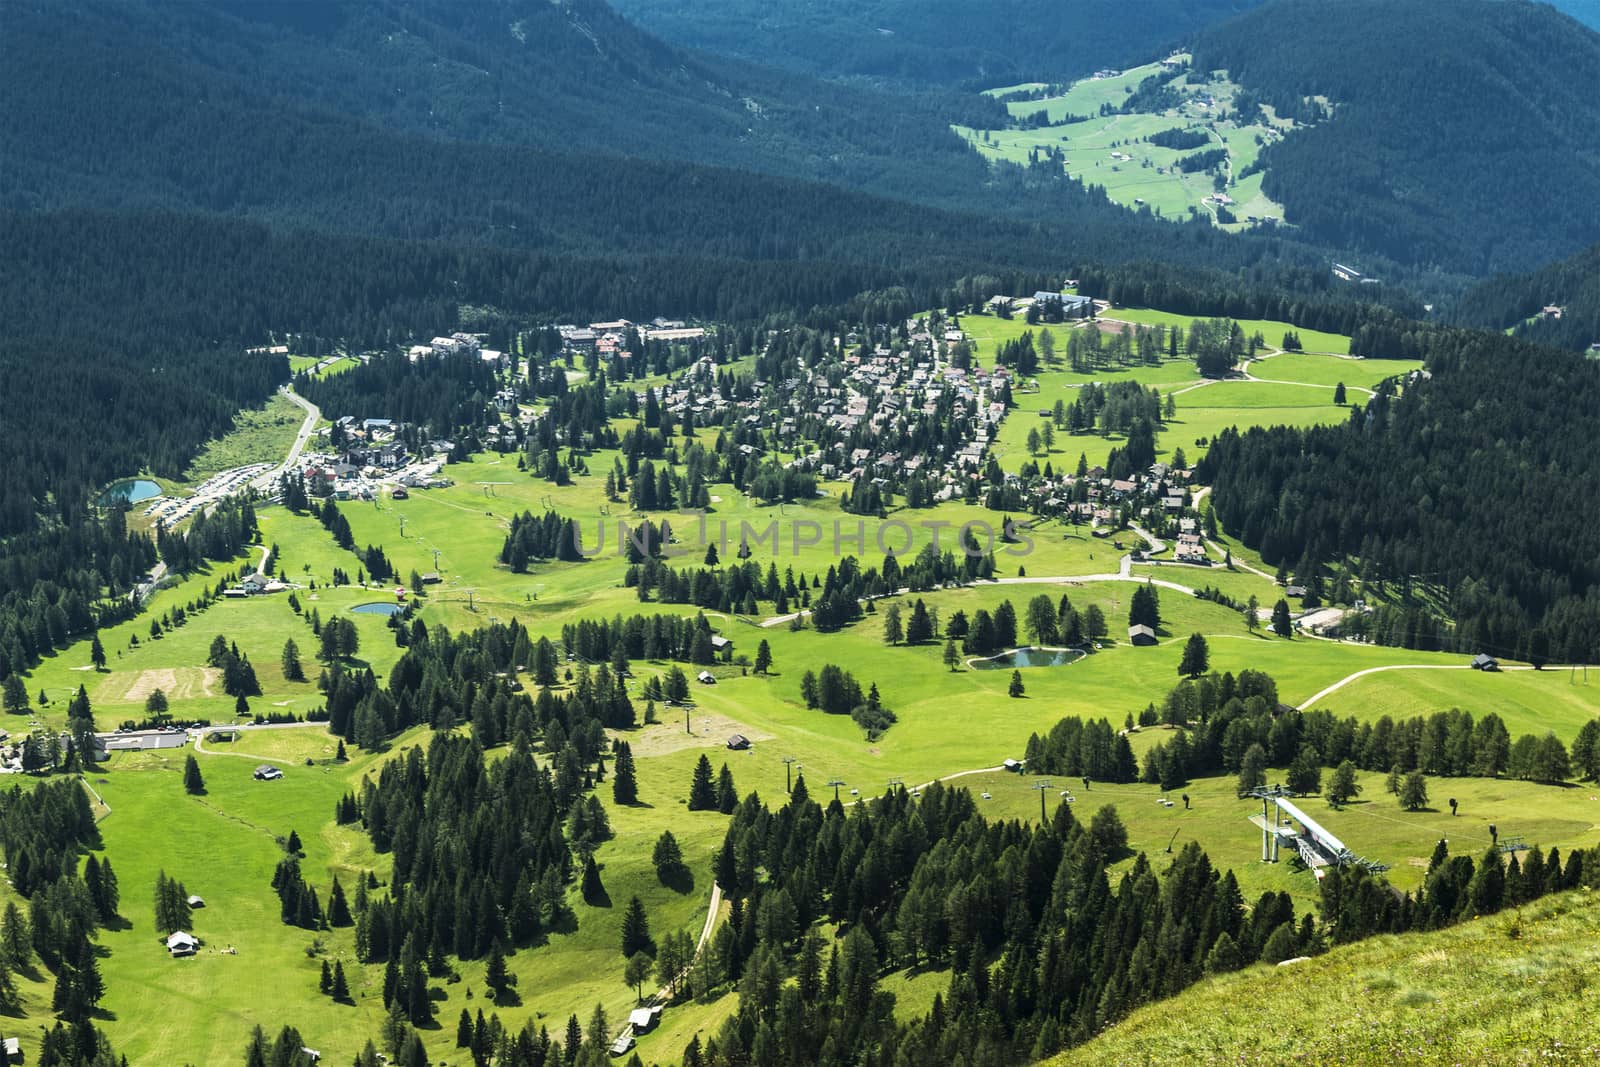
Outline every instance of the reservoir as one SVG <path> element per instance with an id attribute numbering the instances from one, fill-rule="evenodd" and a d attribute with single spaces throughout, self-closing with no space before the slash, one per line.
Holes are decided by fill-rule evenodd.
<path id="1" fill-rule="evenodd" d="M 1078 649 L 1054 649 L 1032 647 L 1019 649 L 990 658 L 973 660 L 968 664 L 976 670 L 992 670 L 1037 667 L 1052 667 L 1066 665 L 1084 657 L 1087 653 Z"/>
<path id="2" fill-rule="evenodd" d="M 118 501 L 134 504 L 163 495 L 163 490 L 158 483 L 145 479 L 133 479 L 116 483 L 104 492 L 99 499 L 100 506 L 109 506 Z"/>
<path id="3" fill-rule="evenodd" d="M 394 602 L 374 602 L 355 606 L 350 609 L 354 613 L 377 614 L 391 616 L 404 611 L 406 604 Z"/>

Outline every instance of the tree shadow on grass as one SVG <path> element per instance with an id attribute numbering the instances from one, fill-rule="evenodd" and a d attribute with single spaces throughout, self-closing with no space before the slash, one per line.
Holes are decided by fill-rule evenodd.
<path id="1" fill-rule="evenodd" d="M 686 865 L 681 864 L 676 867 L 658 872 L 658 876 L 662 885 L 680 894 L 687 894 L 693 891 L 695 886 L 695 879 L 692 870 Z"/>

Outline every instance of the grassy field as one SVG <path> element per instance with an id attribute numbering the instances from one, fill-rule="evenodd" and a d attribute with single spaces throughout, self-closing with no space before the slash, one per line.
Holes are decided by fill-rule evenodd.
<path id="1" fill-rule="evenodd" d="M 251 464 L 265 462 L 280 463 L 293 443 L 307 413 L 283 395 L 275 393 L 262 409 L 242 411 L 236 419 L 233 430 L 225 436 L 207 443 L 196 456 L 185 475 L 190 482 L 197 482 L 220 471 Z"/>
<path id="2" fill-rule="evenodd" d="M 1183 218 L 1192 213 L 1216 214 L 1206 200 L 1217 189 L 1209 172 L 1184 173 L 1176 164 L 1186 155 L 1209 148 L 1226 148 L 1225 186 L 1238 221 L 1221 225 L 1234 230 L 1251 227 L 1251 216 L 1283 218 L 1283 208 L 1263 193 L 1261 172 L 1238 177 L 1255 162 L 1262 146 L 1281 136 L 1293 124 L 1257 119 L 1242 123 L 1231 112 L 1239 90 L 1231 81 L 1188 71 L 1169 83 L 1184 96 L 1180 103 L 1161 112 L 1100 114 L 1102 106 L 1120 110 L 1143 79 L 1161 72 L 1161 63 L 1150 63 L 1107 78 L 1083 79 L 1055 97 L 1007 102 L 1009 114 L 1018 119 L 1045 112 L 1049 124 L 1028 129 L 978 130 L 958 126 L 952 128 L 987 159 L 1027 164 L 1036 153 L 1059 152 L 1067 175 L 1103 188 L 1111 199 L 1133 209 L 1148 210 L 1169 218 Z M 1211 138 L 1206 146 L 1179 150 L 1148 143 L 1149 135 L 1172 128 L 1201 129 Z"/>
<path id="3" fill-rule="evenodd" d="M 994 451 L 1003 469 L 1016 470 L 1031 459 L 1042 465 L 1048 459 L 1056 469 L 1074 467 L 1080 454 L 1092 465 L 1101 464 L 1122 441 L 1121 434 L 1058 434 L 1050 451 L 1029 457 L 1025 444 L 1028 431 L 1040 425 L 1039 412 L 1051 410 L 1058 399 L 1070 404 L 1084 383 L 1130 381 L 1174 396 L 1178 415 L 1158 436 L 1158 456 L 1170 460 L 1178 447 L 1191 463 L 1202 455 L 1208 442 L 1225 428 L 1282 425 L 1301 427 L 1339 423 L 1348 418 L 1348 408 L 1333 404 L 1334 388 L 1342 381 L 1348 388 L 1347 402 L 1357 402 L 1380 381 L 1418 369 L 1418 361 L 1329 358 L 1349 353 L 1349 337 L 1299 328 L 1281 321 L 1239 320 L 1247 335 L 1259 332 L 1274 347 L 1288 330 L 1298 332 L 1307 353 L 1269 355 L 1251 363 L 1247 371 L 1254 380 L 1204 382 L 1187 357 L 1150 365 L 1112 365 L 1076 373 L 1063 363 L 1039 371 L 1039 390 L 1014 393 L 1015 408 L 1001 426 Z M 1001 344 L 1028 331 L 1053 333 L 1057 352 L 1065 353 L 1072 326 L 1029 326 L 1022 318 L 1004 319 L 988 315 L 967 315 L 959 321 L 979 357 L 992 359 Z M 1193 319 L 1152 309 L 1114 308 L 1100 316 L 1101 322 L 1188 328 Z"/>
<path id="4" fill-rule="evenodd" d="M 1515 1065 L 1592 1063 L 1600 1053 L 1592 1025 L 1598 999 L 1592 978 L 1600 962 L 1600 925 L 1591 891 L 1577 890 L 1439 932 L 1374 938 L 1289 967 L 1254 966 L 1238 973 L 1208 979 L 1174 999 L 1147 1006 L 1088 1044 L 1049 1061 L 1049 1067 L 1127 1067 L 1177 1063 L 1201 1065 L 1331 1063 L 1365 1067 L 1397 1063 L 1435 1065 L 1471 1063 Z M 1281 1016 L 1281 1025 L 1263 1024 L 1266 1011 Z"/>
<path id="5" fill-rule="evenodd" d="M 1379 708 L 1396 719 L 1459 707 L 1479 718 L 1491 712 L 1500 716 L 1513 737 L 1526 733 L 1541 734 L 1552 730 L 1569 743 L 1583 724 L 1600 713 L 1600 671 L 1596 671 L 1586 684 L 1582 671 L 1551 669 L 1542 671 L 1514 671 L 1480 674 L 1470 685 L 1454 671 L 1390 671 L 1359 678 L 1317 703 L 1317 707 L 1345 715 L 1365 716 L 1366 709 Z"/>

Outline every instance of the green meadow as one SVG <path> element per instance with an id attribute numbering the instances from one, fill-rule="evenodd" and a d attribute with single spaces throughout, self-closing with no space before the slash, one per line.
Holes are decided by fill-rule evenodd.
<path id="1" fill-rule="evenodd" d="M 1239 320 L 1246 335 L 1260 333 L 1271 347 L 1279 344 L 1286 331 L 1298 332 L 1306 354 L 1270 354 L 1247 364 L 1248 378 L 1225 381 L 1201 380 L 1190 359 L 1165 360 L 1157 365 L 1110 365 L 1079 372 L 1067 367 L 1064 354 L 1072 330 L 1095 328 L 1091 325 L 1029 325 L 1021 317 L 1005 319 L 989 315 L 965 315 L 959 321 L 980 359 L 992 360 L 1000 345 L 1029 331 L 1052 333 L 1061 362 L 1043 367 L 1036 376 L 1039 388 L 1014 391 L 1015 408 L 1001 425 L 994 451 L 1003 469 L 1015 471 L 1030 460 L 1072 470 L 1081 454 L 1090 465 L 1104 464 L 1113 448 L 1121 446 L 1121 434 L 1057 432 L 1051 448 L 1031 456 L 1025 447 L 1028 431 L 1041 426 L 1041 413 L 1051 411 L 1058 400 L 1070 405 L 1084 384 L 1131 381 L 1173 397 L 1178 413 L 1157 435 L 1158 456 L 1169 461 L 1180 447 L 1189 463 L 1201 457 L 1208 442 L 1224 429 L 1282 425 L 1300 427 L 1340 423 L 1348 418 L 1348 407 L 1333 404 L 1334 389 L 1341 381 L 1347 385 L 1347 403 L 1357 402 L 1381 380 L 1407 374 L 1421 366 L 1415 361 L 1336 358 L 1335 354 L 1349 352 L 1348 337 L 1297 328 L 1288 323 L 1265 320 Z M 1149 309 L 1113 308 L 1100 316 L 1101 329 L 1116 323 L 1187 328 L 1193 319 Z"/>
<path id="2" fill-rule="evenodd" d="M 220 471 L 256 463 L 281 463 L 293 443 L 306 416 L 306 412 L 283 395 L 275 393 L 262 409 L 241 411 L 230 433 L 207 444 L 194 459 L 185 475 L 190 482 L 198 482 Z"/>
<path id="3" fill-rule="evenodd" d="M 1149 63 L 1111 77 L 1081 79 L 1058 96 L 1006 102 L 1012 119 L 1031 118 L 1043 111 L 1048 124 L 1026 129 L 979 130 L 959 126 L 951 127 L 985 158 L 1023 164 L 1046 151 L 1060 153 L 1065 172 L 1074 179 L 1103 188 L 1110 198 L 1128 208 L 1180 219 L 1193 212 L 1216 215 L 1207 200 L 1217 189 L 1210 172 L 1184 173 L 1177 164 L 1184 157 L 1213 147 L 1228 151 L 1222 181 L 1237 221 L 1220 225 L 1231 230 L 1249 228 L 1251 216 L 1281 218 L 1285 212 L 1262 191 L 1263 172 L 1240 176 L 1255 163 L 1263 145 L 1282 136 L 1293 124 L 1259 117 L 1244 123 L 1231 113 L 1240 89 L 1220 72 L 1213 76 L 1189 70 L 1172 79 L 1169 85 L 1181 94 L 1180 102 L 1159 112 L 1120 112 L 1142 81 L 1163 71 L 1161 63 Z M 1191 149 L 1173 149 L 1147 142 L 1148 136 L 1172 128 L 1204 130 L 1210 142 Z M 1040 86 L 1032 85 L 990 91 L 996 93 Z M 1101 115 L 1103 106 L 1114 112 Z"/>

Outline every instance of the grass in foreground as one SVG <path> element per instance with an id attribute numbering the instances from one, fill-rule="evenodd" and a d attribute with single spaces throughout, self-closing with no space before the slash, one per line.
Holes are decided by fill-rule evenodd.
<path id="1" fill-rule="evenodd" d="M 1592 1021 L 1600 998 L 1592 979 L 1600 960 L 1600 922 L 1590 890 L 1577 890 L 1440 932 L 1374 938 L 1305 962 L 1275 968 L 1259 965 L 1239 973 L 1209 979 L 1177 998 L 1145 1007 L 1088 1044 L 1049 1061 L 1049 1067 L 1116 1067 L 1120 1065 L 1337 1063 L 1345 1065 L 1432 1064 L 1592 1064 L 1600 1054 Z"/>

